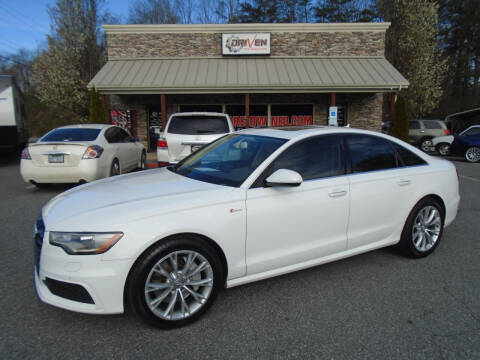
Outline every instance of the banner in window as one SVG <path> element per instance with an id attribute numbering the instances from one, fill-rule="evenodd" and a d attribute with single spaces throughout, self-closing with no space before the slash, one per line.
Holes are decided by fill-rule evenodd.
<path id="1" fill-rule="evenodd" d="M 233 123 L 235 128 L 260 127 L 268 127 L 268 106 L 265 104 L 255 104 L 250 106 L 249 110 L 250 114 L 249 118 L 245 117 L 245 105 L 226 105 L 226 112 L 229 116 Z"/>
<path id="2" fill-rule="evenodd" d="M 313 104 L 271 104 L 271 126 L 274 127 L 300 126 L 313 125 Z"/>
<path id="3" fill-rule="evenodd" d="M 111 124 L 114 125 L 119 126 L 129 131 L 132 136 L 136 137 L 136 114 L 135 110 L 110 110 L 109 115 Z"/>

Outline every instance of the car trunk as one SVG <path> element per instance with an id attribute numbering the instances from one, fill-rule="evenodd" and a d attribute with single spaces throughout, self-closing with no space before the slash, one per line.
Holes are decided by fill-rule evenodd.
<path id="1" fill-rule="evenodd" d="M 169 154 L 170 158 L 175 161 L 179 161 L 193 152 L 197 150 L 201 147 L 215 140 L 224 134 L 195 135 L 176 134 L 169 133 L 167 140 Z"/>
<path id="2" fill-rule="evenodd" d="M 82 158 L 88 146 L 86 143 L 62 142 L 57 143 L 50 142 L 46 143 L 35 143 L 29 145 L 29 152 L 35 166 L 56 167 L 66 167 L 77 166 Z"/>

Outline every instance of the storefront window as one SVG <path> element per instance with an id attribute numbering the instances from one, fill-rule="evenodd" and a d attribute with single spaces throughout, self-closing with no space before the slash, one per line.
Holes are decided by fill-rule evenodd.
<path id="1" fill-rule="evenodd" d="M 347 117 L 347 107 L 345 106 L 338 106 L 337 109 L 337 118 L 338 126 L 345 126 L 348 124 Z"/>
<path id="2" fill-rule="evenodd" d="M 197 104 L 195 105 L 180 105 L 180 112 L 213 112 L 222 113 L 222 105 L 204 104 Z"/>
<path id="3" fill-rule="evenodd" d="M 162 113 L 160 108 L 150 108 L 149 111 L 148 123 L 149 135 L 149 151 L 156 150 L 157 146 L 157 140 L 161 130 L 162 124 Z"/>
<path id="4" fill-rule="evenodd" d="M 274 127 L 296 126 L 313 125 L 313 104 L 271 104 L 271 126 Z"/>
<path id="5" fill-rule="evenodd" d="M 131 135 L 136 136 L 136 114 L 135 110 L 110 110 L 109 114 L 110 116 L 110 120 L 111 124 L 119 126 L 129 131 Z"/>
<path id="6" fill-rule="evenodd" d="M 233 123 L 235 128 L 258 127 L 268 127 L 268 107 L 266 104 L 258 105 L 250 105 L 249 111 L 250 115 L 248 119 L 245 118 L 245 105 L 226 105 L 226 112 L 229 116 Z"/>

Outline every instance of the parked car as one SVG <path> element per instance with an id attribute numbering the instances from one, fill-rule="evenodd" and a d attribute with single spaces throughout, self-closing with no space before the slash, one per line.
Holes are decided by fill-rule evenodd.
<path id="1" fill-rule="evenodd" d="M 146 153 L 145 148 L 140 142 L 121 127 L 109 125 L 102 125 L 87 124 L 83 125 L 71 125 L 54 129 L 47 133 L 36 142 L 30 144 L 22 151 L 20 169 L 23 180 L 40 187 L 53 183 L 65 183 L 88 182 L 102 178 L 121 174 L 137 168 L 145 168 Z"/>
<path id="2" fill-rule="evenodd" d="M 206 112 L 187 112 L 185 113 L 178 113 L 171 115 L 166 125 L 165 130 L 158 139 L 157 144 L 157 159 L 160 166 L 177 163 L 191 153 L 198 150 L 203 146 L 225 135 L 234 131 L 233 125 L 228 115 L 220 113 Z"/>
<path id="3" fill-rule="evenodd" d="M 432 144 L 435 148 L 439 154 L 444 156 L 450 154 L 450 148 L 453 141 L 455 137 L 453 135 L 444 136 L 438 137 L 432 139 Z M 466 136 L 471 136 L 475 135 L 480 134 L 480 125 L 473 125 L 458 134 L 459 137 Z"/>
<path id="4" fill-rule="evenodd" d="M 418 258 L 431 254 L 438 245 L 444 228 L 454 220 L 460 200 L 457 173 L 452 162 L 430 156 L 398 139 L 380 133 L 344 128 L 319 127 L 307 129 L 248 129 L 224 136 L 172 166 L 102 180 L 74 188 L 55 197 L 43 207 L 35 232 L 35 284 L 38 295 L 46 303 L 78 312 L 101 314 L 123 313 L 126 303 L 131 304 L 146 322 L 162 328 L 177 327 L 194 321 L 210 307 L 222 286 L 231 287 L 303 269 L 394 244 L 407 255 Z"/>
<path id="5" fill-rule="evenodd" d="M 450 131 L 448 130 L 445 122 L 441 120 L 409 120 L 409 132 L 410 142 L 416 146 L 420 147 L 424 152 L 429 152 L 432 148 L 432 144 L 431 140 L 435 137 L 441 136 L 450 135 Z"/>
<path id="6" fill-rule="evenodd" d="M 475 163 L 476 162 L 480 162 L 480 125 L 476 125 L 470 127 L 461 133 L 457 136 L 455 136 L 450 149 L 451 154 L 457 156 L 463 156 L 469 162 Z"/>

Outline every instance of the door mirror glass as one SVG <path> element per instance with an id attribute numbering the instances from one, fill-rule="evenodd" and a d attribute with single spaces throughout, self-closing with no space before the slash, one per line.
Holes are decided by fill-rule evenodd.
<path id="1" fill-rule="evenodd" d="M 279 169 L 272 174 L 265 180 L 267 186 L 277 187 L 282 186 L 291 186 L 289 187 L 299 186 L 303 181 L 302 176 L 297 172 L 292 170 L 284 169 Z"/>

